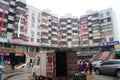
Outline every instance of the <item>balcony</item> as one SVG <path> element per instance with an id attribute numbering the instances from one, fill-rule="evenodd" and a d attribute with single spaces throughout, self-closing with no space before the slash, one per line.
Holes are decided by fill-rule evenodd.
<path id="1" fill-rule="evenodd" d="M 5 17 L 3 21 L 5 22 L 9 22 L 8 21 Z M 1 16 L 0 18 L 0 22 L 2 20 Z"/>
<path id="2" fill-rule="evenodd" d="M 18 6 L 17 5 L 16 10 L 21 10 L 26 12 L 26 9 Z"/>
<path id="3" fill-rule="evenodd" d="M 72 36 L 67 36 L 67 39 L 72 39 Z"/>
<path id="4" fill-rule="evenodd" d="M 10 4 L 14 6 L 15 4 L 15 2 L 11 0 L 10 3 Z"/>
<path id="5" fill-rule="evenodd" d="M 4 10 L 0 8 L 0 12 L 2 13 L 3 11 Z M 5 14 L 8 14 L 8 10 L 7 11 L 6 9 Z"/>
<path id="6" fill-rule="evenodd" d="M 114 29 L 111 28 L 109 29 L 104 29 L 100 31 L 102 32 L 112 31 Z"/>
<path id="7" fill-rule="evenodd" d="M 42 46 L 48 46 L 48 43 L 44 42 L 43 42 L 39 45 Z"/>
<path id="8" fill-rule="evenodd" d="M 9 24 L 8 22 L 8 28 L 13 29 L 13 24 Z"/>
<path id="9" fill-rule="evenodd" d="M 97 37 L 100 36 L 100 33 L 95 33 L 94 32 L 93 37 Z"/>
<path id="10" fill-rule="evenodd" d="M 96 17 L 92 18 L 92 20 L 96 20 L 100 18 L 99 17 Z"/>
<path id="11" fill-rule="evenodd" d="M 14 9 L 13 8 L 9 8 L 9 11 L 13 13 L 14 13 Z"/>
<path id="12" fill-rule="evenodd" d="M 95 26 L 100 26 L 100 24 L 99 23 L 91 25 L 94 27 Z"/>
<path id="13" fill-rule="evenodd" d="M 44 35 L 42 35 L 41 38 L 44 39 L 48 39 L 48 36 Z"/>
<path id="14" fill-rule="evenodd" d="M 62 45 L 64 44 L 60 45 L 60 47 L 65 48 L 68 46 L 66 45 Z"/>
<path id="15" fill-rule="evenodd" d="M 48 33 L 48 29 L 46 29 L 42 28 L 41 30 L 41 34 L 43 32 Z"/>
<path id="16" fill-rule="evenodd" d="M 62 22 L 59 24 L 65 25 L 68 23 L 66 22 Z"/>
<path id="17" fill-rule="evenodd" d="M 89 32 L 84 32 L 80 35 L 87 35 L 88 33 Z"/>
<path id="18" fill-rule="evenodd" d="M 58 28 L 58 26 L 52 26 L 52 30 L 53 29 L 57 30 Z"/>
<path id="19" fill-rule="evenodd" d="M 57 32 L 54 32 L 53 30 L 52 34 L 57 35 Z"/>
<path id="20" fill-rule="evenodd" d="M 10 4 L 6 1 L 2 0 L 0 2 L 4 4 L 8 5 Z"/>
<path id="21" fill-rule="evenodd" d="M 107 23 L 101 23 L 100 26 L 112 25 L 114 23 L 110 22 L 105 22 Z"/>
<path id="22" fill-rule="evenodd" d="M 92 28 L 88 28 L 88 31 L 92 31 Z"/>
<path id="23" fill-rule="evenodd" d="M 67 27 L 60 27 L 61 30 L 67 30 Z"/>
<path id="24" fill-rule="evenodd" d="M 94 36 L 96 37 L 93 37 L 93 39 L 100 39 L 102 37 L 98 36 Z"/>
<path id="25" fill-rule="evenodd" d="M 51 44 L 52 47 L 58 47 L 58 45 L 56 44 Z"/>
<path id="26" fill-rule="evenodd" d="M 53 37 L 52 36 L 51 40 L 56 41 L 58 41 L 58 38 L 56 37 L 57 38 Z"/>
<path id="27" fill-rule="evenodd" d="M 72 47 L 79 47 L 81 45 L 77 44 L 73 44 L 75 45 L 72 45 Z"/>
<path id="28" fill-rule="evenodd" d="M 58 20 L 52 20 L 53 23 L 58 23 Z"/>
<path id="29" fill-rule="evenodd" d="M 89 37 L 93 37 L 93 34 L 89 34 Z"/>
<path id="30" fill-rule="evenodd" d="M 99 33 L 100 32 L 99 28 L 98 30 L 93 30 L 93 33 Z"/>
<path id="31" fill-rule="evenodd" d="M 20 31 L 20 34 L 23 35 L 26 33 Z M 13 32 L 16 34 L 18 34 L 18 31 L 16 30 Z"/>
<path id="32" fill-rule="evenodd" d="M 25 24 L 23 23 L 21 23 L 21 26 L 25 26 Z M 18 22 L 15 22 L 15 25 L 18 25 Z"/>
<path id="33" fill-rule="evenodd" d="M 14 21 L 14 17 L 12 16 L 8 16 L 8 18 L 9 20 Z"/>
<path id="34" fill-rule="evenodd" d="M 88 16 L 87 19 L 88 20 L 92 20 L 92 16 Z"/>
<path id="35" fill-rule="evenodd" d="M 81 39 L 84 41 L 90 40 L 87 38 L 83 38 L 85 39 Z"/>
<path id="36" fill-rule="evenodd" d="M 93 23 L 92 22 L 88 22 L 88 26 L 91 26 Z"/>
<path id="37" fill-rule="evenodd" d="M 49 26 L 49 23 L 43 22 L 42 21 L 41 25 L 48 26 Z"/>
<path id="38" fill-rule="evenodd" d="M 68 30 L 67 33 L 72 33 L 72 30 Z"/>
<path id="39" fill-rule="evenodd" d="M 23 19 L 27 19 L 25 18 L 27 17 L 23 16 L 16 14 L 16 17 L 20 18 L 21 16 Z"/>
<path id="40" fill-rule="evenodd" d="M 66 42 L 67 41 L 66 37 L 65 39 L 61 39 L 61 42 Z"/>
<path id="41" fill-rule="evenodd" d="M 72 22 L 72 25 L 78 25 L 78 23 L 76 22 Z"/>
<path id="42" fill-rule="evenodd" d="M 100 44 L 98 43 L 93 43 L 93 46 L 98 46 Z"/>
<path id="43" fill-rule="evenodd" d="M 78 36 L 78 33 L 72 33 L 73 36 Z"/>
<path id="44" fill-rule="evenodd" d="M 79 27 L 72 27 L 72 30 L 76 30 L 77 32 L 78 28 Z"/>
<path id="45" fill-rule="evenodd" d="M 74 38 L 73 40 L 72 38 L 72 41 L 79 42 L 79 39 L 78 38 Z"/>

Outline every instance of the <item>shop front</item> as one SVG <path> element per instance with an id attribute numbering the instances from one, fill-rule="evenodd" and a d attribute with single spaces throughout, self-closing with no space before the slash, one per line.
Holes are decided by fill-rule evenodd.
<path id="1" fill-rule="evenodd" d="M 120 59 L 120 44 L 114 46 L 115 48 L 115 59 Z"/>
<path id="2" fill-rule="evenodd" d="M 6 61 L 10 61 L 10 63 L 15 62 L 15 64 L 18 64 L 26 62 L 25 61 L 25 57 L 24 52 L 15 48 L 0 48 L 0 52 L 1 60 Z"/>

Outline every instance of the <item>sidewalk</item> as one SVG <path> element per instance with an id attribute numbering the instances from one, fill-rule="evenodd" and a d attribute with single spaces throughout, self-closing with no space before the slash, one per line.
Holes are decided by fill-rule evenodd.
<path id="1" fill-rule="evenodd" d="M 27 71 L 31 71 L 31 69 L 24 69 L 26 68 L 16 69 L 12 70 L 12 66 L 10 65 L 6 65 L 3 71 L 4 74 L 17 72 L 22 72 Z"/>

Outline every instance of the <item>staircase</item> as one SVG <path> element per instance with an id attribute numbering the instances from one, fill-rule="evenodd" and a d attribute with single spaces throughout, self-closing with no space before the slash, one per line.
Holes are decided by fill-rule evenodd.
<path id="1" fill-rule="evenodd" d="M 100 60 L 104 62 L 104 61 L 109 60 L 109 59 L 111 56 L 113 51 L 106 51 L 102 52 L 99 52 L 98 55 L 93 59 L 96 60 Z"/>

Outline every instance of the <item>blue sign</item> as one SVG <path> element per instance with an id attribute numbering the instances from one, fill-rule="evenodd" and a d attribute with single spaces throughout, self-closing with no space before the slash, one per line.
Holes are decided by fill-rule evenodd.
<path id="1" fill-rule="evenodd" d="M 105 42 L 99 43 L 99 46 L 110 46 L 114 45 L 119 44 L 119 41 L 114 41 L 110 42 Z"/>

